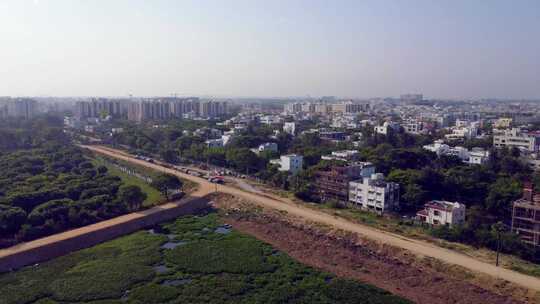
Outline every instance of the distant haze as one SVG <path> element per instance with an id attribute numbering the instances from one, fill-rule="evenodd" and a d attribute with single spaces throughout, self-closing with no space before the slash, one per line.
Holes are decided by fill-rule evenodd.
<path id="1" fill-rule="evenodd" d="M 457 0 L 345 1 L 287 1 L 223 0 L 218 1 L 134 0 L 0 0 L 0 95 L 55 96 L 136 95 L 143 96 L 179 94 L 184 95 L 245 96 L 284 96 L 327 95 L 369 97 L 376 96 L 397 96 L 403 93 L 422 93 L 427 97 L 458 98 L 499 97 L 504 98 L 540 98 L 540 1 Z"/>

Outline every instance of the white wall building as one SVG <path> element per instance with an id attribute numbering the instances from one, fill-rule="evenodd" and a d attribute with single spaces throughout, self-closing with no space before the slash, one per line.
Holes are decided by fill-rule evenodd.
<path id="1" fill-rule="evenodd" d="M 512 118 L 499 118 L 493 123 L 493 127 L 496 128 L 501 129 L 510 128 L 512 124 Z"/>
<path id="2" fill-rule="evenodd" d="M 490 151 L 480 148 L 475 148 L 477 147 L 473 148 L 472 149 L 472 150 L 468 152 L 469 156 L 468 163 L 472 165 L 474 164 L 481 165 L 485 163 L 489 160 L 490 155 Z"/>
<path id="3" fill-rule="evenodd" d="M 478 136 L 478 126 L 476 123 L 472 123 L 468 126 L 466 126 L 456 127 L 451 129 L 452 133 L 451 134 L 447 134 L 446 133 L 445 138 L 449 140 L 464 139 L 470 139 L 474 138 Z"/>
<path id="4" fill-rule="evenodd" d="M 231 133 L 233 134 L 226 134 L 221 136 L 221 139 L 223 146 L 227 146 L 231 141 L 234 137 L 235 136 L 234 134 L 236 133 Z"/>
<path id="5" fill-rule="evenodd" d="M 326 155 L 321 157 L 322 159 L 327 160 L 333 160 L 350 161 L 354 161 L 358 159 L 359 157 L 359 151 L 357 150 L 343 150 L 341 151 L 335 151 L 330 154 L 332 155 Z"/>
<path id="6" fill-rule="evenodd" d="M 333 117 L 332 120 L 330 127 L 335 128 L 356 129 L 360 127 L 360 125 L 358 122 L 358 115 L 344 114 L 342 115 L 338 115 Z"/>
<path id="7" fill-rule="evenodd" d="M 464 223 L 465 219 L 466 211 L 466 205 L 457 202 L 441 201 L 435 200 L 429 202 L 425 204 L 424 209 L 417 212 L 417 218 L 421 221 L 433 225 L 446 225 L 450 226 L 457 225 Z"/>
<path id="8" fill-rule="evenodd" d="M 387 135 L 390 129 L 391 129 L 394 131 L 399 131 L 400 126 L 397 123 L 385 121 L 381 126 L 375 126 L 374 129 L 375 133 L 380 134 Z"/>
<path id="9" fill-rule="evenodd" d="M 445 142 L 441 140 L 437 140 L 432 144 L 423 146 L 423 149 L 430 151 L 437 154 L 437 156 L 444 155 L 450 148 L 450 146 L 446 144 L 443 143 Z"/>
<path id="10" fill-rule="evenodd" d="M 266 115 L 259 118 L 260 123 L 269 125 L 274 124 L 278 124 L 282 122 L 282 118 L 276 115 Z"/>
<path id="11" fill-rule="evenodd" d="M 513 128 L 511 129 L 504 129 L 502 130 L 494 129 L 493 132 L 494 133 L 493 142 L 494 147 L 498 148 L 507 147 L 512 147 L 523 148 L 530 152 L 534 152 L 538 151 L 538 134 L 531 134 L 518 128 Z"/>
<path id="12" fill-rule="evenodd" d="M 287 155 L 283 155 L 278 159 L 271 160 L 270 163 L 274 164 L 279 166 L 279 171 L 286 171 L 290 172 L 294 174 L 298 173 L 302 168 L 303 164 L 303 156 L 295 154 L 291 154 Z"/>
<path id="13" fill-rule="evenodd" d="M 78 118 L 74 117 L 73 117 L 68 116 L 64 117 L 64 125 L 71 128 L 77 128 L 77 129 L 82 127 L 82 123 Z"/>
<path id="14" fill-rule="evenodd" d="M 294 136 L 296 133 L 296 124 L 293 122 L 285 122 L 283 126 L 283 131 L 286 133 L 290 134 Z"/>
<path id="15" fill-rule="evenodd" d="M 386 182 L 383 175 L 381 173 L 373 174 L 369 177 L 365 177 L 360 180 L 349 182 L 349 201 L 354 205 L 363 209 L 373 211 L 381 214 L 385 212 L 397 209 L 399 205 L 399 184 L 391 182 Z"/>
<path id="16" fill-rule="evenodd" d="M 206 140 L 205 142 L 208 148 L 219 148 L 224 146 L 224 142 L 223 139 L 209 139 L 211 140 Z"/>
<path id="17" fill-rule="evenodd" d="M 278 146 L 276 143 L 268 142 L 263 144 L 262 144 L 256 149 L 255 149 L 257 154 L 267 151 L 277 152 L 278 150 Z"/>
<path id="18" fill-rule="evenodd" d="M 406 122 L 402 124 L 402 128 L 403 127 L 405 132 L 407 133 L 414 134 L 418 134 L 422 133 L 423 129 L 423 122 L 416 120 L 407 120 Z"/>
<path id="19" fill-rule="evenodd" d="M 481 165 L 488 161 L 490 154 L 487 150 L 480 148 L 476 147 L 469 150 L 465 148 L 460 146 L 452 147 L 446 144 L 444 144 L 442 140 L 437 140 L 432 144 L 423 146 L 423 149 L 436 153 L 439 157 L 444 155 L 449 156 L 455 156 L 461 159 L 463 162 L 471 165 L 476 164 Z"/>

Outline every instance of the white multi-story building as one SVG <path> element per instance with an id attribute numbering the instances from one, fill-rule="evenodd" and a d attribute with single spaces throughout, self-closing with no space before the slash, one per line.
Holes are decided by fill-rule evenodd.
<path id="1" fill-rule="evenodd" d="M 212 139 L 219 138 L 221 137 L 223 133 L 221 130 L 213 128 L 203 127 L 205 128 L 200 128 L 194 131 L 193 133 L 196 137 L 197 136 L 204 138 L 208 138 Z"/>
<path id="2" fill-rule="evenodd" d="M 451 226 L 458 225 L 464 223 L 465 219 L 466 211 L 466 205 L 456 202 L 434 200 L 425 204 L 424 209 L 417 212 L 417 218 L 421 221 L 433 225 L 446 225 Z"/>
<path id="3" fill-rule="evenodd" d="M 284 112 L 287 114 L 295 114 L 301 112 L 302 112 L 302 103 L 294 102 L 293 103 L 289 103 L 284 105 Z"/>
<path id="4" fill-rule="evenodd" d="M 95 131 L 95 126 L 93 125 L 88 125 L 84 126 L 84 131 L 88 133 L 94 133 Z"/>
<path id="5" fill-rule="evenodd" d="M 407 120 L 406 122 L 402 124 L 402 128 L 403 127 L 405 132 L 407 133 L 414 134 L 418 134 L 422 133 L 424 125 L 423 122 L 416 120 Z"/>
<path id="6" fill-rule="evenodd" d="M 475 147 L 476 148 L 472 148 L 472 150 L 468 152 L 469 156 L 468 163 L 472 165 L 477 164 L 477 165 L 481 165 L 485 163 L 489 160 L 490 155 L 489 151 L 484 149 Z"/>
<path id="7" fill-rule="evenodd" d="M 392 122 L 385 121 L 381 126 L 375 126 L 374 129 L 375 133 L 380 134 L 386 135 L 388 134 L 389 130 L 398 131 L 400 127 L 399 124 Z"/>
<path id="8" fill-rule="evenodd" d="M 450 156 L 454 156 L 458 158 L 462 161 L 464 162 L 468 162 L 469 158 L 469 151 L 465 147 L 457 146 L 455 147 L 451 147 L 447 152 L 446 150 L 445 155 Z"/>
<path id="9" fill-rule="evenodd" d="M 490 154 L 487 150 L 480 148 L 476 147 L 469 150 L 464 147 L 458 146 L 454 147 L 444 144 L 442 140 L 437 140 L 432 144 L 423 146 L 423 149 L 436 153 L 439 157 L 444 155 L 449 156 L 455 156 L 461 159 L 465 163 L 472 165 L 477 164 L 481 165 L 488 161 Z"/>
<path id="10" fill-rule="evenodd" d="M 275 159 L 270 161 L 271 164 L 274 164 L 279 166 L 279 171 L 286 171 L 290 172 L 294 174 L 298 173 L 302 168 L 303 164 L 303 157 L 300 155 L 294 154 L 291 154 L 287 155 L 282 155 L 279 159 Z"/>
<path id="11" fill-rule="evenodd" d="M 331 122 L 330 127 L 335 128 L 356 129 L 361 127 L 360 123 L 359 122 L 358 115 L 354 114 L 346 113 L 344 114 L 334 115 Z"/>
<path id="12" fill-rule="evenodd" d="M 335 151 L 330 154 L 332 155 L 326 155 L 321 157 L 322 159 L 327 160 L 331 160 L 352 161 L 356 161 L 359 157 L 359 151 L 357 150 L 344 150 L 340 151 Z"/>
<path id="13" fill-rule="evenodd" d="M 278 124 L 282 122 L 282 118 L 276 115 L 266 115 L 259 117 L 260 124 L 265 124 L 269 125 L 274 124 Z"/>
<path id="14" fill-rule="evenodd" d="M 469 121 L 460 119 L 456 119 L 455 126 L 457 128 L 461 128 L 469 126 Z"/>
<path id="15" fill-rule="evenodd" d="M 510 128 L 512 124 L 513 119 L 511 118 L 499 118 L 493 123 L 493 127 L 495 128 L 502 129 Z"/>
<path id="16" fill-rule="evenodd" d="M 233 134 L 225 134 L 221 136 L 221 141 L 222 139 L 223 146 L 227 146 L 235 136 L 235 133 L 231 133 Z"/>
<path id="17" fill-rule="evenodd" d="M 82 127 L 82 122 L 78 119 L 76 117 L 66 116 L 64 118 L 64 124 L 66 127 L 75 128 L 77 129 Z"/>
<path id="18" fill-rule="evenodd" d="M 294 136 L 296 133 L 296 123 L 294 122 L 285 122 L 283 126 L 283 130 L 284 132 Z"/>
<path id="19" fill-rule="evenodd" d="M 221 139 L 214 139 L 206 140 L 205 142 L 208 148 L 220 148 L 224 146 L 224 142 L 223 139 L 219 138 Z"/>
<path id="20" fill-rule="evenodd" d="M 432 144 L 423 146 L 423 149 L 430 151 L 437 154 L 437 156 L 444 155 L 450 148 L 450 146 L 446 144 L 443 143 L 445 142 L 441 140 L 437 140 Z"/>
<path id="21" fill-rule="evenodd" d="M 510 147 L 522 148 L 528 151 L 533 152 L 538 151 L 538 139 L 539 135 L 535 133 L 530 133 L 522 130 L 518 128 L 514 128 L 510 129 L 505 129 L 501 130 L 495 129 L 494 130 L 493 144 L 495 148 Z"/>
<path id="22" fill-rule="evenodd" d="M 372 175 L 369 177 L 365 177 L 360 180 L 349 182 L 349 202 L 354 205 L 363 209 L 373 211 L 381 214 L 388 211 L 395 210 L 399 207 L 399 184 L 391 182 L 386 182 L 383 175 L 380 172 Z"/>
<path id="23" fill-rule="evenodd" d="M 449 140 L 462 139 L 471 139 L 477 137 L 480 124 L 479 122 L 469 122 L 461 120 L 457 120 L 459 121 L 456 121 L 456 126 L 451 129 L 452 133 L 450 134 L 445 135 L 445 138 Z"/>

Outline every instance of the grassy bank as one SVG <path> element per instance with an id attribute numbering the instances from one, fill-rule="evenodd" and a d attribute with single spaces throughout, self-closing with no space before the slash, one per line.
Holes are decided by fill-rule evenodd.
<path id="1" fill-rule="evenodd" d="M 132 185 L 139 186 L 144 193 L 146 193 L 147 197 L 145 201 L 143 202 L 143 206 L 148 207 L 162 203 L 165 201 L 165 197 L 156 189 L 152 187 L 146 182 L 136 177 L 123 172 L 109 162 L 103 158 L 98 156 L 92 159 L 92 161 L 96 167 L 99 166 L 103 166 L 107 167 L 109 174 L 120 177 L 124 185 Z M 144 174 L 152 174 L 153 172 L 145 171 Z"/>
<path id="2" fill-rule="evenodd" d="M 330 274 L 321 272 L 296 262 L 285 254 L 253 238 L 221 226 L 217 214 L 213 213 L 202 217 L 182 217 L 172 223 L 162 225 L 151 231 L 142 231 L 32 267 L 26 268 L 12 273 L 0 275 L 0 304 L 39 303 L 208 303 L 405 303 L 409 302 L 382 290 L 355 281 L 337 278 Z M 175 249 L 167 249 L 162 245 L 167 245 Z"/>

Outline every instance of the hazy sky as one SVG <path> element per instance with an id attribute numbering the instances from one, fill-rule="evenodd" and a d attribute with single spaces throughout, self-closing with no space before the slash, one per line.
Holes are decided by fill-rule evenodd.
<path id="1" fill-rule="evenodd" d="M 347 1 L 331 0 L 320 1 L 232 0 L 211 1 L 111 0 L 0 0 L 0 95 L 111 96 L 180 94 L 226 96 L 311 96 L 327 95 L 368 97 L 420 92 L 429 97 L 501 97 L 540 98 L 540 1 L 456 0 Z"/>

